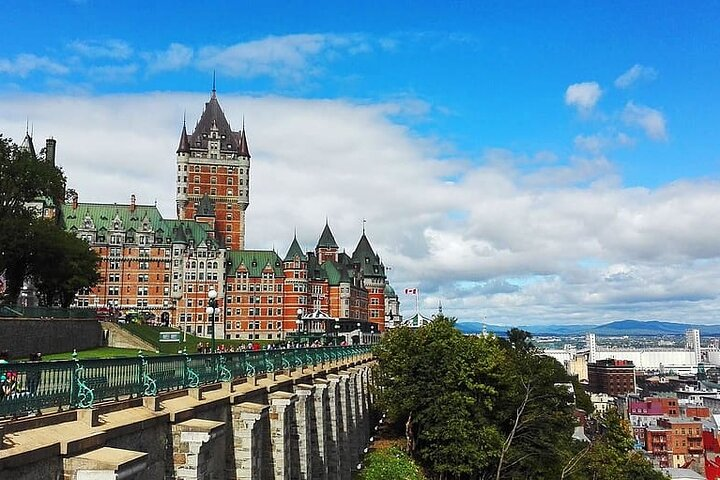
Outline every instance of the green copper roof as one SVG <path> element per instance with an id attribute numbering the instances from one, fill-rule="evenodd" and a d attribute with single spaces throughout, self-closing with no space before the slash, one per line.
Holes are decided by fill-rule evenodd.
<path id="1" fill-rule="evenodd" d="M 210 225 L 190 220 L 167 220 L 163 218 L 156 206 L 142 205 L 114 204 L 79 203 L 75 209 L 70 202 L 61 206 L 61 220 L 63 227 L 67 230 L 95 230 L 102 234 L 118 230 L 128 232 L 141 232 L 153 233 L 156 238 L 162 238 L 163 243 L 179 242 L 184 243 L 193 242 L 196 246 L 203 242 L 208 242 L 212 247 L 217 247 L 217 243 L 209 234 Z"/>
<path id="2" fill-rule="evenodd" d="M 165 221 L 156 206 L 117 204 L 79 203 L 74 210 L 71 203 L 66 203 L 61 208 L 61 216 L 64 227 L 69 230 L 73 227 L 80 229 L 86 229 L 86 220 L 91 220 L 95 230 L 104 227 L 108 230 L 117 230 L 116 225 L 123 231 L 132 228 L 136 231 L 156 231 L 165 225 Z M 167 227 L 163 231 L 168 232 Z"/>
<path id="3" fill-rule="evenodd" d="M 244 250 L 242 251 L 234 251 L 228 252 L 227 258 L 229 262 L 229 267 L 228 269 L 229 275 L 234 275 L 242 265 L 247 269 L 249 277 L 257 278 L 260 277 L 264 269 L 269 265 L 273 270 L 275 277 L 284 277 L 282 261 L 275 251 L 255 250 Z"/>
<path id="4" fill-rule="evenodd" d="M 316 248 L 335 248 L 335 249 L 339 248 L 330 229 L 329 225 L 326 220 L 326 224 L 320 237 Z"/>
<path id="5" fill-rule="evenodd" d="M 307 261 L 308 259 L 307 255 L 303 252 L 295 236 L 292 242 L 284 259 L 286 262 L 294 260 L 297 256 L 302 261 Z"/>
<path id="6" fill-rule="evenodd" d="M 395 298 L 398 296 L 397 295 L 392 286 L 388 283 L 386 283 L 384 291 L 385 296 L 391 298 Z"/>

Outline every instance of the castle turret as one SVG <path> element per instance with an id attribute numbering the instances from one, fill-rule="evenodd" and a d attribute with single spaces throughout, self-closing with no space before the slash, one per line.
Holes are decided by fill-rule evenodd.
<path id="1" fill-rule="evenodd" d="M 249 184 L 250 156 L 247 139 L 244 128 L 237 132 L 233 131 L 218 101 L 214 84 L 210 99 L 206 102 L 204 110 L 192 133 L 188 135 L 184 122 L 177 151 L 177 190 L 176 194 L 178 219 L 195 219 L 201 200 L 206 194 L 214 210 L 214 227 L 215 237 L 219 243 L 230 249 L 239 250 L 244 249 L 245 237 L 245 212 L 249 204 Z"/>

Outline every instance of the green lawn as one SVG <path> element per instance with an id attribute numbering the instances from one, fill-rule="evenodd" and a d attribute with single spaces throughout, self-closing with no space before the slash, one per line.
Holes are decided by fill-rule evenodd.
<path id="1" fill-rule="evenodd" d="M 138 357 L 138 349 L 129 349 L 105 347 L 98 348 L 80 351 L 78 353 L 78 359 L 89 359 L 102 358 L 100 359 L 127 357 Z M 48 361 L 53 360 L 72 360 L 72 352 L 44 355 L 42 359 Z M 157 353 L 144 351 L 143 355 L 157 355 Z"/>
<path id="2" fill-rule="evenodd" d="M 188 353 L 197 353 L 197 343 L 210 344 L 210 339 L 196 336 L 188 333 L 183 336 L 183 332 L 177 329 L 170 327 L 156 327 L 144 324 L 133 323 L 119 324 L 118 325 L 138 337 L 155 346 L 161 353 L 170 354 L 176 353 L 186 347 Z M 180 332 L 181 343 L 159 343 L 159 333 L 168 331 Z M 227 348 L 232 346 L 236 347 L 248 343 L 248 340 L 232 339 L 216 339 L 216 346 L 223 345 Z M 257 342 L 263 345 L 276 342 L 265 340 L 255 340 L 252 342 Z M 187 341 L 183 344 L 183 338 Z"/>
<path id="3" fill-rule="evenodd" d="M 205 338 L 197 337 L 188 333 L 185 338 L 187 342 L 183 343 L 183 333 L 176 329 L 169 327 L 156 327 L 148 325 L 135 323 L 127 323 L 118 325 L 145 341 L 155 346 L 157 351 L 143 351 L 143 355 L 176 354 L 186 348 L 188 353 L 197 353 L 197 344 L 201 342 L 208 345 L 210 340 Z M 105 347 L 91 349 L 78 352 L 78 359 L 137 357 L 138 349 L 129 349 Z M 180 332 L 181 343 L 159 343 L 159 333 L 169 331 Z M 44 355 L 42 360 L 72 360 L 72 352 Z M 238 340 L 216 339 L 216 346 L 223 344 L 227 347 L 247 344 L 248 340 Z M 264 345 L 272 342 L 260 340 L 258 342 Z"/>

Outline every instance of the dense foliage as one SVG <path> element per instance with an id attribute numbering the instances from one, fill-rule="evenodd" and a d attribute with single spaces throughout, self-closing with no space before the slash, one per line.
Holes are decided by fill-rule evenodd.
<path id="1" fill-rule="evenodd" d="M 506 340 L 495 336 L 465 337 L 455 328 L 453 320 L 439 315 L 430 325 L 419 329 L 400 328 L 387 333 L 375 352 L 379 362 L 377 372 L 378 400 L 393 421 L 405 423 L 409 453 L 436 479 L 552 479 L 611 478 L 596 475 L 608 453 L 571 439 L 575 425 L 573 396 L 570 392 L 572 381 L 558 361 L 540 354 L 533 344 L 529 333 L 516 329 L 509 331 Z M 624 459 L 631 458 L 627 441 L 618 441 L 612 451 Z M 654 475 L 651 465 L 644 461 L 631 464 L 639 465 Z M 637 479 L 652 479 L 660 477 L 635 473 Z M 630 465 L 616 462 L 620 471 Z"/>
<path id="2" fill-rule="evenodd" d="M 54 219 L 46 219 L 30 205 L 37 199 L 59 206 L 64 200 L 65 179 L 61 170 L 42 157 L 36 158 L 29 152 L 20 148 L 10 140 L 0 135 L 0 273 L 5 272 L 7 283 L 7 292 L 3 300 L 7 303 L 16 303 L 25 279 L 31 279 L 37 288 L 41 302 L 46 305 L 58 304 L 68 307 L 79 289 L 95 285 L 100 280 L 97 270 L 98 256 L 90 250 L 86 242 L 63 230 Z"/>

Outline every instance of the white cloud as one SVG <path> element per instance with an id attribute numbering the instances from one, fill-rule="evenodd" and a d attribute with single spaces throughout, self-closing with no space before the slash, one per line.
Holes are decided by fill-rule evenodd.
<path id="1" fill-rule="evenodd" d="M 215 46 L 208 46 L 200 49 L 198 53 L 198 67 L 205 70 L 216 69 L 227 75 L 247 78 L 261 76 L 266 76 L 296 80 L 315 73 L 318 67 L 313 61 L 319 58 L 331 59 L 343 52 L 350 54 L 356 54 L 368 51 L 370 47 L 362 36 L 345 36 L 322 34 L 297 34 L 284 36 L 272 36 L 259 40 L 241 43 L 225 47 Z"/>
<path id="2" fill-rule="evenodd" d="M 51 60 L 47 57 L 43 57 L 32 54 L 19 54 L 13 59 L 4 59 L 0 58 L 0 73 L 5 73 L 18 76 L 23 78 L 36 71 L 43 72 L 55 75 L 63 75 L 69 73 L 69 68 L 57 62 Z"/>
<path id="3" fill-rule="evenodd" d="M 143 54 L 144 59 L 148 62 L 148 68 L 151 72 L 170 71 L 178 70 L 187 66 L 191 63 L 193 56 L 193 49 L 182 44 L 172 42 L 166 50 Z"/>
<path id="4" fill-rule="evenodd" d="M 445 161 L 436 141 L 428 141 L 392 119 L 401 106 L 389 104 L 360 104 L 337 100 L 310 100 L 222 95 L 219 100 L 235 129 L 245 115 L 252 157 L 252 185 L 247 219 L 248 247 L 287 250 L 295 228 L 303 248 L 312 249 L 327 218 L 340 245 L 352 252 L 360 235 L 363 217 L 372 245 L 391 269 L 390 278 L 398 293 L 406 286 L 420 286 L 426 308 L 434 310 L 440 297 L 446 312 L 467 321 L 487 318 L 488 323 L 597 322 L 628 318 L 678 320 L 717 323 L 720 316 L 720 298 L 714 286 L 720 283 L 720 247 L 715 234 L 720 228 L 720 216 L 714 214 L 720 201 L 720 182 L 680 181 L 653 189 L 623 187 L 611 161 L 599 154 L 532 164 L 508 151 L 490 150 L 482 160 Z M 167 93 L 101 96 L 37 96 L 17 94 L 0 97 L 0 132 L 21 138 L 27 116 L 34 120 L 37 143 L 51 134 L 58 140 L 58 161 L 82 201 L 127 203 L 133 193 L 141 204 L 157 202 L 166 216 L 174 215 L 175 150 L 185 108 L 192 127 L 208 96 Z M 414 309 L 409 299 L 403 299 L 406 313 Z"/>
<path id="5" fill-rule="evenodd" d="M 574 144 L 576 149 L 598 155 L 608 150 L 621 147 L 630 147 L 635 144 L 634 140 L 628 135 L 623 132 L 602 132 L 589 135 L 577 135 L 574 139 Z"/>
<path id="6" fill-rule="evenodd" d="M 129 64 L 127 65 L 107 65 L 91 67 L 87 69 L 89 78 L 96 81 L 113 82 L 124 82 L 131 81 L 135 76 L 138 70 L 138 66 L 135 64 Z"/>
<path id="7" fill-rule="evenodd" d="M 665 118 L 661 112 L 646 106 L 636 104 L 631 101 L 626 104 L 622 114 L 622 119 L 627 125 L 639 127 L 644 130 L 647 136 L 654 140 L 667 140 L 666 123 Z"/>
<path id="8" fill-rule="evenodd" d="M 72 51 L 84 57 L 96 59 L 103 58 L 122 60 L 129 58 L 132 54 L 133 50 L 127 42 L 115 39 L 110 40 L 94 41 L 74 41 L 68 44 L 68 48 Z"/>
<path id="9" fill-rule="evenodd" d="M 602 90 L 597 82 L 582 82 L 568 86 L 565 93 L 565 102 L 567 105 L 576 107 L 581 113 L 586 113 L 593 109 L 602 95 Z"/>
<path id="10" fill-rule="evenodd" d="M 651 81 L 657 77 L 657 73 L 654 68 L 645 66 L 639 64 L 635 64 L 628 70 L 622 74 L 614 81 L 614 85 L 618 88 L 623 89 L 628 88 L 638 81 L 643 80 Z"/>

